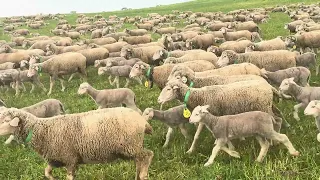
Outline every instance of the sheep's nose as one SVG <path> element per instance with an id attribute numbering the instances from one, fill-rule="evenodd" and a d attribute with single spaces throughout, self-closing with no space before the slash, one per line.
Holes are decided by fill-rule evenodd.
<path id="1" fill-rule="evenodd" d="M 162 102 L 163 101 L 159 98 L 158 97 L 157 101 L 160 105 Z"/>

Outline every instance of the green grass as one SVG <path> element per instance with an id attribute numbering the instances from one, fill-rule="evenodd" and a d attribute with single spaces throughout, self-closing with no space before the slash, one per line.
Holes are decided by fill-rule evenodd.
<path id="1" fill-rule="evenodd" d="M 282 129 L 282 132 L 287 134 L 295 147 L 301 152 L 301 156 L 297 158 L 290 157 L 287 150 L 282 146 L 271 147 L 263 163 L 259 164 L 254 162 L 260 150 L 257 142 L 250 138 L 243 142 L 235 142 L 236 149 L 241 155 L 241 159 L 235 159 L 224 153 L 220 153 L 211 167 L 202 167 L 211 153 L 214 140 L 207 130 L 203 130 L 195 152 L 191 155 L 185 154 L 191 143 L 191 138 L 186 142 L 180 132 L 176 131 L 167 149 L 162 148 L 166 132 L 166 126 L 156 121 L 151 121 L 154 131 L 153 135 L 147 135 L 145 139 L 145 147 L 154 151 L 155 155 L 149 170 L 150 179 L 180 180 L 185 179 L 191 180 L 232 179 L 319 179 L 320 147 L 316 139 L 317 130 L 313 119 L 300 113 L 301 121 L 297 123 L 292 117 L 294 101 L 283 101 L 278 105 L 292 126 L 288 129 Z M 10 146 L 0 145 L 0 179 L 19 179 L 28 180 L 43 179 L 44 175 L 45 161 L 30 148 L 25 148 L 13 142 Z M 227 11 L 242 8 L 262 7 L 283 4 L 295 3 L 300 1 L 278 0 L 201 0 L 184 3 L 137 10 L 121 11 L 101 13 L 106 17 L 113 14 L 121 16 L 145 15 L 150 12 L 159 12 L 160 14 L 171 13 L 171 10 L 214 11 Z M 129 161 L 119 161 L 118 163 L 95 165 L 81 165 L 77 172 L 78 179 L 101 179 L 112 180 L 133 179 L 135 171 L 134 163 Z M 56 82 L 53 93 L 50 98 L 61 99 L 69 113 L 89 111 L 97 108 L 94 102 L 87 96 L 77 96 L 77 89 L 81 82 L 78 78 L 67 84 L 66 92 L 60 92 L 60 83 Z M 272 13 L 269 23 L 259 25 L 261 26 L 263 39 L 269 39 L 279 36 L 285 36 L 289 33 L 283 29 L 284 24 L 290 21 L 289 17 L 282 13 Z M 9 106 L 21 108 L 48 98 L 46 94 L 37 89 L 33 94 L 25 93 L 20 97 L 15 97 L 13 91 L 6 93 L 1 92 L 1 96 Z M 148 89 L 138 85 L 129 86 L 136 93 L 138 106 L 143 110 L 148 107 L 160 108 L 156 100 L 160 92 L 158 88 Z M 89 82 L 98 89 L 109 88 L 106 77 L 98 77 L 96 69 L 89 67 Z M 56 21 L 51 20 L 49 25 L 39 30 L 32 30 L 32 32 L 38 32 L 42 35 L 49 35 L 49 31 L 56 26 Z M 65 179 L 66 173 L 65 169 L 55 169 L 53 174 L 61 179 Z M 319 78 L 313 74 L 311 81 L 312 86 L 319 85 Z M 66 19 L 72 24 L 75 20 L 77 15 L 67 15 Z M 48 75 L 45 75 L 41 78 L 47 88 L 49 86 Z M 191 124 L 188 128 L 192 137 L 194 133 L 195 129 Z M 314 0 L 307 0 L 306 3 L 317 2 Z M 0 39 L 9 39 L 4 34 Z M 171 106 L 176 103 L 171 103 L 164 108 Z M 6 139 L 1 137 L 1 143 Z"/>

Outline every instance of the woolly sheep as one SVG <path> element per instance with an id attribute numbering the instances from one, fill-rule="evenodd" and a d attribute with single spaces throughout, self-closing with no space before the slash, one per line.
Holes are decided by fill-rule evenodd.
<path id="1" fill-rule="evenodd" d="M 298 121 L 300 120 L 298 113 L 298 110 L 301 108 L 306 108 L 309 102 L 313 100 L 320 100 L 320 87 L 303 87 L 298 85 L 294 82 L 294 78 L 292 77 L 293 78 L 288 78 L 283 80 L 279 88 L 280 94 L 281 92 L 284 96 L 289 95 L 295 98 L 295 100 L 300 104 L 295 105 L 293 114 L 294 118 Z"/>
<path id="2" fill-rule="evenodd" d="M 319 71 L 319 68 L 320 64 L 317 63 L 317 55 L 314 53 L 308 52 L 303 54 L 302 54 L 298 56 L 297 56 L 296 60 L 297 66 L 302 66 L 310 69 L 311 67 L 315 67 L 316 71 L 316 75 L 318 75 Z"/>
<path id="3" fill-rule="evenodd" d="M 67 37 L 71 37 L 69 38 L 74 39 L 79 40 L 81 35 L 79 32 L 67 32 L 65 31 L 61 34 Z"/>
<path id="4" fill-rule="evenodd" d="M 181 132 L 186 139 L 188 138 L 188 133 L 186 128 L 185 126 L 187 122 L 188 124 L 188 118 L 183 117 L 183 113 L 184 105 L 178 105 L 180 106 L 173 107 L 165 111 L 157 110 L 156 110 L 152 108 L 146 108 L 143 113 L 144 118 L 145 117 L 147 117 L 148 120 L 152 119 L 156 119 L 159 120 L 164 123 L 168 126 L 168 130 L 166 135 L 166 139 L 164 144 L 163 146 L 164 148 L 168 146 L 170 139 L 171 136 L 173 132 L 173 127 L 179 126 Z"/>
<path id="5" fill-rule="evenodd" d="M 94 67 L 106 66 L 106 65 L 108 61 L 112 61 L 119 62 L 117 61 L 127 60 L 123 57 L 118 57 L 110 58 L 110 57 L 105 59 L 99 60 L 95 60 L 94 65 Z"/>
<path id="6" fill-rule="evenodd" d="M 128 159 L 134 159 L 137 167 L 136 179 L 143 180 L 148 178 L 148 168 L 151 162 L 153 155 L 152 151 L 143 148 L 144 133 L 151 133 L 151 126 L 146 122 L 144 117 L 129 108 L 120 108 L 114 108 L 91 111 L 82 113 L 62 115 L 49 118 L 38 118 L 31 114 L 18 109 L 12 108 L 2 111 L 0 114 L 1 119 L 5 119 L 0 125 L 0 135 L 14 134 L 14 136 L 20 140 L 25 140 L 28 134 L 32 135 L 29 143 L 31 147 L 49 163 L 45 169 L 45 176 L 49 179 L 55 179 L 52 175 L 52 167 L 67 167 L 67 179 L 74 179 L 77 165 L 93 162 L 98 163 L 108 162 L 118 159 L 119 155 Z"/>
<path id="7" fill-rule="evenodd" d="M 82 55 L 86 57 L 86 65 L 89 66 L 94 65 L 95 60 L 99 60 L 108 58 L 109 56 L 109 51 L 107 49 L 103 48 L 94 48 L 92 49 L 85 49 L 77 51 L 77 52 L 82 54 Z"/>
<path id="8" fill-rule="evenodd" d="M 246 52 L 255 51 L 264 51 L 281 50 L 286 50 L 286 46 L 285 42 L 280 38 L 282 37 L 279 37 L 274 39 L 268 40 L 267 40 L 252 44 L 253 45 L 248 45 L 249 50 L 246 50 Z"/>
<path id="9" fill-rule="evenodd" d="M 15 84 L 15 96 L 18 96 L 20 92 L 19 89 L 20 89 L 19 87 L 20 83 L 20 79 L 19 77 L 20 71 L 16 69 L 9 69 L 7 70 L 0 70 L 0 85 L 7 85 L 11 83 L 12 82 L 16 83 Z"/>
<path id="10" fill-rule="evenodd" d="M 136 62 L 141 61 L 139 58 L 132 58 L 130 59 L 121 59 L 117 60 L 115 59 L 106 59 L 105 63 L 107 67 L 116 66 L 122 66 L 127 65 L 133 67 L 133 66 Z"/>
<path id="11" fill-rule="evenodd" d="M 50 88 L 48 94 L 49 96 L 52 92 L 52 90 L 54 83 L 54 82 L 57 78 L 60 80 L 62 88 L 61 91 L 65 91 L 65 85 L 64 87 L 62 76 L 68 74 L 72 74 L 78 72 L 79 72 L 84 80 L 87 78 L 86 67 L 86 57 L 79 53 L 75 52 L 69 52 L 63 54 L 57 55 L 46 61 L 41 63 L 37 63 L 30 65 L 28 73 L 28 77 L 31 77 L 38 73 L 45 72 L 43 73 L 48 73 L 50 76 Z"/>
<path id="12" fill-rule="evenodd" d="M 20 63 L 17 63 L 8 62 L 0 64 L 0 70 L 12 69 L 16 69 L 20 67 Z"/>
<path id="13" fill-rule="evenodd" d="M 148 33 L 149 32 L 145 29 L 136 29 L 128 30 L 130 29 L 125 29 L 124 32 L 125 32 L 132 36 L 142 36 Z"/>
<path id="14" fill-rule="evenodd" d="M 232 32 L 228 32 L 226 28 L 222 28 L 221 30 L 224 36 L 224 39 L 228 41 L 235 41 L 243 37 L 245 37 L 247 39 L 252 41 L 253 42 L 257 39 L 261 41 L 261 39 L 258 33 L 254 32 L 251 32 L 247 30 L 244 30 Z"/>
<path id="15" fill-rule="evenodd" d="M 80 84 L 78 91 L 79 96 L 80 95 L 87 94 L 95 101 L 98 106 L 98 110 L 99 109 L 114 107 L 119 107 L 123 104 L 127 105 L 125 106 L 136 111 L 141 114 L 142 114 L 141 110 L 136 106 L 135 101 L 135 94 L 132 90 L 127 88 L 111 89 L 98 90 L 94 88 L 88 83 L 84 83 Z"/>
<path id="16" fill-rule="evenodd" d="M 111 37 L 104 37 L 104 38 L 88 39 L 87 38 L 84 42 L 85 44 L 89 44 L 93 43 L 99 45 L 103 45 L 112 44 L 117 42 L 116 39 L 115 39 Z"/>
<path id="17" fill-rule="evenodd" d="M 206 52 L 203 50 L 197 50 L 199 49 L 185 51 L 179 50 L 172 51 L 168 51 L 164 49 L 160 50 L 159 50 L 154 53 L 153 58 L 154 61 L 161 61 L 167 58 L 172 57 L 178 58 L 181 57 L 186 54 L 191 53 L 197 53 Z"/>
<path id="18" fill-rule="evenodd" d="M 190 123 L 204 123 L 208 129 L 216 139 L 215 144 L 213 148 L 212 153 L 209 159 L 204 166 L 210 166 L 213 162 L 219 151 L 222 150 L 229 154 L 231 156 L 238 158 L 240 158 L 240 154 L 237 152 L 229 149 L 225 147 L 226 143 L 231 140 L 237 138 L 241 138 L 250 136 L 254 136 L 259 143 L 261 148 L 259 155 L 256 160 L 258 162 L 262 162 L 268 151 L 270 144 L 267 139 L 274 140 L 280 142 L 286 146 L 292 156 L 299 156 L 300 154 L 293 146 L 289 139 L 285 134 L 281 134 L 274 129 L 275 119 L 269 114 L 265 112 L 257 111 L 251 111 L 233 115 L 217 116 L 212 115 L 209 111 L 209 104 L 204 106 L 197 106 L 193 111 L 190 117 Z"/>
<path id="19" fill-rule="evenodd" d="M 125 36 L 121 36 L 118 41 L 123 41 L 127 42 L 127 43 L 132 45 L 137 44 L 148 43 L 152 41 L 151 36 L 149 35 L 144 35 L 142 36 L 131 36 L 127 37 Z"/>
<path id="20" fill-rule="evenodd" d="M 227 41 L 223 43 L 218 47 L 216 46 L 212 46 L 208 47 L 207 52 L 211 52 L 217 55 L 217 56 L 221 56 L 222 52 L 226 50 L 232 50 L 238 53 L 244 53 L 246 49 L 246 47 L 252 44 L 252 42 L 248 40 L 242 40 L 238 41 Z"/>
<path id="21" fill-rule="evenodd" d="M 317 54 L 317 48 L 319 48 L 320 46 L 320 31 L 310 31 L 312 32 L 297 33 L 296 35 L 292 36 L 288 36 L 285 41 L 287 47 L 291 47 L 295 49 L 296 48 L 300 48 L 300 52 L 302 53 L 307 47 L 313 48 L 316 54 Z"/>
<path id="22" fill-rule="evenodd" d="M 210 52 L 203 52 L 199 53 L 189 53 L 181 57 L 177 58 L 171 57 L 167 58 L 164 62 L 164 64 L 174 64 L 181 63 L 189 61 L 200 60 L 205 60 L 213 64 L 213 65 L 217 65 L 217 61 L 218 59 L 216 55 Z"/>
<path id="23" fill-rule="evenodd" d="M 268 82 L 273 85 L 277 87 L 279 87 L 283 80 L 289 78 L 293 77 L 295 82 L 299 85 L 304 86 L 309 86 L 309 82 L 311 75 L 311 73 L 309 69 L 304 67 L 294 67 L 286 69 L 275 71 L 276 72 L 265 71 L 267 70 L 263 69 L 261 71 L 267 79 Z"/>
<path id="24" fill-rule="evenodd" d="M 269 71 L 273 71 L 273 72 L 278 70 L 285 69 L 296 66 L 296 61 L 297 53 L 285 50 L 263 51 L 259 51 L 244 53 L 239 54 L 231 50 L 227 50 L 222 53 L 222 54 L 217 62 L 218 66 L 223 67 L 229 64 L 240 63 L 246 62 L 254 64 L 258 67 L 260 68 L 264 68 Z"/>
<path id="25" fill-rule="evenodd" d="M 117 88 L 119 88 L 119 77 L 125 77 L 126 81 L 126 83 L 124 87 L 128 87 L 128 86 L 130 82 L 129 75 L 132 68 L 132 67 L 128 65 L 123 65 L 125 66 L 120 66 L 104 67 L 100 67 L 98 70 L 98 75 L 100 75 L 100 76 L 104 74 L 110 75 L 109 78 L 109 81 L 110 85 L 114 85 L 115 82 Z M 115 78 L 113 82 L 111 82 L 111 77 L 114 76 L 115 76 Z"/>
<path id="26" fill-rule="evenodd" d="M 272 88 L 264 83 L 261 83 L 261 81 L 251 80 L 253 81 L 247 81 L 231 83 L 227 85 L 220 85 L 208 86 L 200 88 L 190 88 L 185 84 L 178 81 L 172 81 L 168 82 L 161 92 L 158 98 L 158 103 L 163 104 L 166 102 L 176 99 L 182 102 L 187 91 L 190 90 L 189 100 L 186 103 L 187 107 L 191 112 L 197 105 L 210 105 L 210 113 L 218 116 L 225 115 L 229 115 L 241 113 L 251 111 L 260 111 L 268 113 L 274 116 L 277 122 L 277 126 L 275 128 L 278 133 L 280 131 L 282 119 L 274 115 L 273 110 L 273 102 L 272 104 L 273 97 L 273 93 Z M 198 138 L 203 127 L 202 122 L 198 126 L 193 142 L 188 152 L 189 154 L 194 150 L 196 142 Z"/>
<path id="27" fill-rule="evenodd" d="M 154 61 L 153 60 L 153 56 L 156 51 L 164 49 L 162 47 L 158 46 L 157 46 L 139 47 L 135 48 L 131 46 L 126 46 L 121 49 L 121 57 L 125 57 L 127 59 L 134 58 L 138 58 L 142 60 L 144 62 L 149 64 L 153 64 L 158 65 L 159 63 L 160 62 Z"/>
<path id="28" fill-rule="evenodd" d="M 85 49 L 88 47 L 85 45 L 79 46 L 81 45 L 65 46 L 56 46 L 55 44 L 51 43 L 52 44 L 48 44 L 46 47 L 47 55 L 48 53 L 48 51 L 52 51 L 53 54 L 60 54 L 68 52 L 74 52 Z"/>
<path id="29" fill-rule="evenodd" d="M 215 36 L 212 34 L 205 34 L 201 35 L 198 35 L 194 37 L 191 39 L 186 40 L 186 48 L 191 50 L 192 49 L 201 49 L 205 50 L 211 45 L 215 42 Z"/>
<path id="30" fill-rule="evenodd" d="M 310 101 L 308 105 L 305 109 L 304 111 L 304 115 L 313 116 L 315 119 L 316 125 L 319 132 L 320 132 L 320 123 L 319 114 L 320 110 L 319 112 L 320 106 L 319 108 L 320 102 L 319 100 L 313 100 L 311 101 Z M 318 133 L 317 138 L 317 139 L 320 143 L 320 133 Z"/>

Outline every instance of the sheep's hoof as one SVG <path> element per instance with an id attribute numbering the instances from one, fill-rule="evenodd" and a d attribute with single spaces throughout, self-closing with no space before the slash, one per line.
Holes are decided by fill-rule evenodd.
<path id="1" fill-rule="evenodd" d="M 165 144 L 161 147 L 163 148 L 167 148 L 168 146 L 168 144 Z"/>
<path id="2" fill-rule="evenodd" d="M 300 152 L 298 151 L 293 152 L 295 153 L 291 153 L 291 155 L 296 157 L 300 156 Z"/>
<path id="3" fill-rule="evenodd" d="M 319 143 L 320 141 L 320 132 L 317 136 L 317 139 Z"/>
<path id="4" fill-rule="evenodd" d="M 257 163 L 261 163 L 262 162 L 262 158 L 258 158 L 255 160 Z"/>
<path id="5" fill-rule="evenodd" d="M 185 153 L 190 154 L 194 151 L 190 149 Z"/>
<path id="6" fill-rule="evenodd" d="M 204 165 L 204 167 L 207 167 L 211 165 L 213 163 L 211 162 L 206 162 Z"/>
<path id="7" fill-rule="evenodd" d="M 61 89 L 61 92 L 64 92 L 65 90 L 65 88 Z"/>
<path id="8" fill-rule="evenodd" d="M 51 92 L 47 93 L 48 96 L 52 95 L 51 94 Z"/>
<path id="9" fill-rule="evenodd" d="M 231 151 L 230 154 L 231 156 L 236 158 L 240 158 L 240 154 L 236 151 Z"/>

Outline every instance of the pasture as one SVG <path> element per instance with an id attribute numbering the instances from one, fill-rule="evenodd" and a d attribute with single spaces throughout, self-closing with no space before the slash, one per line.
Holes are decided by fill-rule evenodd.
<path id="1" fill-rule="evenodd" d="M 152 135 L 145 135 L 145 147 L 153 151 L 154 155 L 149 171 L 149 179 L 177 180 L 242 179 L 320 179 L 319 171 L 320 167 L 320 148 L 319 143 L 316 139 L 317 129 L 313 118 L 305 116 L 301 110 L 299 114 L 301 118 L 300 123 L 293 119 L 292 112 L 295 101 L 285 100 L 276 104 L 282 112 L 287 121 L 291 124 L 291 128 L 282 128 L 281 132 L 287 135 L 297 150 L 301 153 L 300 157 L 291 157 L 284 145 L 271 146 L 267 155 L 262 163 L 255 163 L 255 159 L 258 155 L 260 147 L 254 138 L 247 138 L 243 143 L 235 139 L 234 144 L 241 157 L 240 159 L 236 159 L 221 151 L 212 166 L 208 167 L 203 166 L 211 154 L 214 140 L 207 129 L 202 132 L 194 153 L 190 155 L 186 153 L 191 144 L 195 129 L 193 125 L 188 125 L 189 135 L 189 141 L 185 140 L 181 133 L 176 128 L 168 148 L 162 148 L 167 130 L 166 126 L 162 123 L 154 120 L 149 121 L 154 131 Z M 197 0 L 189 2 L 138 10 L 131 10 L 99 13 L 105 17 L 115 14 L 119 17 L 140 15 L 146 17 L 147 13 L 156 12 L 162 15 L 171 13 L 172 9 L 183 11 L 190 10 L 194 12 L 211 12 L 220 11 L 224 12 L 244 8 L 251 8 L 266 7 L 302 2 L 297 0 L 204 0 Z M 14 142 L 6 147 L 3 143 L 6 137 L 0 137 L 0 179 L 19 179 L 28 180 L 43 179 L 46 165 L 42 158 L 29 147 L 24 147 Z M 133 161 L 119 161 L 109 164 L 81 165 L 77 172 L 76 179 L 88 179 L 125 180 L 134 178 L 135 168 Z M 53 92 L 49 97 L 60 100 L 64 105 L 68 113 L 75 113 L 97 109 L 95 102 L 87 95 L 81 96 L 77 94 L 78 87 L 82 82 L 77 76 L 70 83 L 66 83 L 66 92 L 60 92 L 60 83 L 56 81 Z M 267 23 L 259 24 L 263 40 L 272 39 L 278 36 L 288 36 L 289 32 L 284 28 L 284 24 L 290 22 L 289 16 L 281 11 L 277 13 L 270 13 L 270 19 Z M 8 93 L 0 92 L 0 96 L 9 107 L 15 107 L 19 108 L 27 106 L 48 98 L 47 94 L 37 87 L 34 93 L 22 92 L 19 97 L 14 96 L 14 90 L 11 89 Z M 155 85 L 151 90 L 136 83 L 129 86 L 135 93 L 137 105 L 142 111 L 149 107 L 159 109 L 160 105 L 156 102 L 160 91 Z M 98 76 L 96 68 L 90 66 L 87 70 L 88 74 L 88 82 L 97 89 L 114 88 L 107 82 L 107 76 Z M 46 20 L 50 24 L 38 30 L 30 30 L 30 32 L 53 36 L 49 30 L 56 28 L 57 20 Z M 53 169 L 53 174 L 60 179 L 65 179 L 66 169 Z M 315 76 L 315 72 L 313 68 L 310 86 L 320 86 L 320 78 Z M 78 14 L 67 14 L 65 18 L 71 24 L 75 24 Z M 40 78 L 47 89 L 49 86 L 49 76 L 45 74 Z M 0 40 L 10 40 L 9 36 L 0 28 Z M 178 104 L 177 102 L 165 104 L 164 110 Z M 133 29 L 132 24 L 125 24 L 120 31 L 126 28 Z M 305 4 L 316 3 L 316 0 L 304 0 Z M 155 41 L 161 36 L 153 34 L 153 40 Z M 90 13 L 86 16 L 93 16 L 98 13 Z M 122 78 L 120 87 L 126 82 Z M 30 85 L 26 83 L 26 88 L 30 91 Z M 89 38 L 88 34 L 80 39 Z M 183 27 L 182 22 L 177 27 Z"/>

